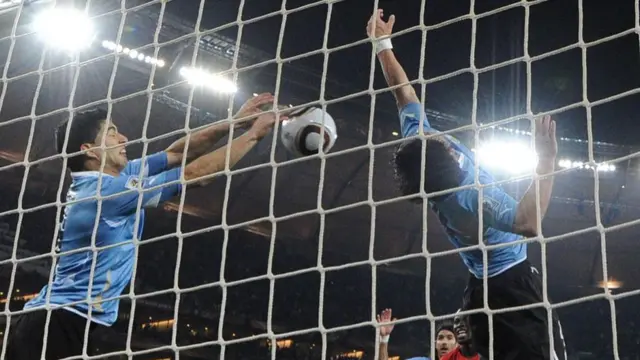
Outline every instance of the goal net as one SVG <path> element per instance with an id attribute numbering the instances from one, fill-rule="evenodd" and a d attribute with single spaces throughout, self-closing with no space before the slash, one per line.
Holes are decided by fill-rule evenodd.
<path id="1" fill-rule="evenodd" d="M 570 358 L 637 359 L 639 317 L 634 305 L 638 293 L 633 274 L 638 217 L 636 176 L 634 108 L 639 87 L 633 80 L 637 63 L 640 6 L 635 0 L 605 6 L 583 1 L 529 1 L 467 2 L 408 0 L 401 2 L 340 0 L 222 1 L 121 0 L 53 1 L 0 1 L 0 55 L 4 60 L 0 106 L 0 276 L 2 359 L 9 359 L 6 345 L 14 341 L 19 319 L 44 311 L 46 320 L 40 333 L 30 333 L 34 343 L 44 339 L 44 350 L 58 346 L 55 339 L 61 307 L 94 320 L 83 327 L 82 351 L 72 358 L 197 359 L 352 359 L 440 357 L 436 329 L 460 309 L 469 274 L 459 253 L 475 251 L 484 258 L 484 273 L 497 245 L 478 242 L 460 250 L 454 247 L 437 216 L 428 208 L 432 193 L 401 197 L 390 163 L 396 147 L 403 141 L 395 102 L 365 28 L 372 13 L 380 7 L 396 21 L 392 37 L 394 52 L 418 95 L 431 126 L 458 139 L 496 179 L 492 185 L 473 184 L 481 196 L 491 186 L 498 186 L 518 200 L 531 184 L 538 186 L 532 127 L 536 116 L 551 114 L 558 123 L 558 156 L 551 202 L 538 237 L 519 240 L 542 279 L 543 302 L 534 305 L 559 314 Z M 89 153 L 85 146 L 57 152 L 55 134 L 58 125 L 88 110 L 102 109 L 118 130 L 97 140 L 100 167 L 76 176 L 95 176 L 99 188 L 118 176 L 110 173 L 114 147 L 126 145 L 126 158 L 147 161 L 186 135 L 182 166 L 188 165 L 198 132 L 215 124 L 237 124 L 233 117 L 247 100 L 263 92 L 275 95 L 274 109 L 318 107 L 335 118 L 339 137 L 333 149 L 302 157 L 284 148 L 278 126 L 232 167 L 233 152 L 225 150 L 225 165 L 201 187 L 181 176 L 178 195 L 154 208 L 146 208 L 144 184 L 128 183 L 135 221 L 108 215 L 108 202 L 120 196 L 98 192 L 93 198 L 78 198 L 67 167 Z M 68 208 L 90 204 L 91 237 L 69 239 Z M 63 278 L 64 267 L 84 267 L 87 281 L 78 300 L 62 303 L 54 288 L 77 292 L 75 273 Z M 387 347 L 382 345 L 376 314 L 393 308 L 395 326 Z M 492 345 L 502 340 L 492 333 L 495 315 L 523 308 L 490 309 L 486 291 L 484 309 L 464 312 L 488 314 Z M 132 276 L 119 279 L 122 291 L 107 297 L 120 262 L 131 262 Z M 232 129 L 207 151 L 226 146 L 248 129 L 229 125 Z M 62 146 L 73 144 L 73 133 L 67 129 Z M 140 167 L 135 175 L 144 180 L 150 168 Z M 116 232 L 126 224 L 130 235 Z M 484 236 L 475 225 L 473 238 Z M 445 190 L 454 195 L 462 188 Z"/>

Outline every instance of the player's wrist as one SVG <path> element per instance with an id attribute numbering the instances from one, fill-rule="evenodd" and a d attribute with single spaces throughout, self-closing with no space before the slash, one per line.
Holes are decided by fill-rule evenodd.
<path id="1" fill-rule="evenodd" d="M 392 40 L 388 37 L 384 37 L 386 38 L 376 40 L 374 44 L 375 48 L 376 54 L 379 54 L 384 51 L 393 49 Z"/>
<path id="2" fill-rule="evenodd" d="M 540 175 L 542 175 L 550 173 L 554 171 L 555 169 L 556 158 L 554 157 L 541 157 L 538 159 L 538 163 L 536 169 L 536 173 Z"/>
<path id="3" fill-rule="evenodd" d="M 247 141 L 252 142 L 256 142 L 260 140 L 264 137 L 267 136 L 265 135 L 263 130 L 254 128 L 256 127 L 252 127 L 246 132 L 247 140 Z"/>
<path id="4" fill-rule="evenodd" d="M 390 338 L 390 334 L 388 335 L 380 335 L 379 340 L 381 344 L 388 344 Z"/>

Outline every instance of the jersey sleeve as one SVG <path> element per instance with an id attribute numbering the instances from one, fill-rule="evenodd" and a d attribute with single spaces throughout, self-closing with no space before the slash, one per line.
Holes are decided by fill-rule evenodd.
<path id="1" fill-rule="evenodd" d="M 501 189 L 496 187 L 491 187 L 483 189 L 482 196 L 482 201 L 483 221 L 486 226 L 505 232 L 513 232 L 513 227 L 516 215 L 517 207 L 517 201 Z M 465 189 L 458 196 L 461 206 L 474 214 L 478 214 L 479 208 L 479 198 L 477 189 Z"/>
<path id="2" fill-rule="evenodd" d="M 417 134 L 419 131 L 421 120 L 424 127 L 424 132 L 431 132 L 436 131 L 431 126 L 423 109 L 421 103 L 409 103 L 400 110 L 399 115 L 401 125 L 401 129 L 403 137 L 409 137 Z"/>
<path id="3" fill-rule="evenodd" d="M 163 151 L 150 155 L 149 155 L 144 158 L 144 169 L 142 173 L 141 172 L 142 159 L 136 159 L 128 162 L 122 174 L 125 175 L 140 176 L 144 177 L 157 175 L 164 171 L 168 170 L 168 160 L 167 153 Z"/>
<path id="4" fill-rule="evenodd" d="M 102 211 L 106 214 L 113 215 L 133 213 L 137 210 L 139 197 L 142 196 L 142 208 L 156 207 L 157 205 L 170 199 L 180 193 L 182 187 L 180 182 L 181 168 L 175 168 L 155 175 L 142 178 L 142 179 L 135 175 L 122 175 L 118 177 L 103 180 L 101 191 L 101 197 L 110 197 L 103 200 L 103 206 Z"/>

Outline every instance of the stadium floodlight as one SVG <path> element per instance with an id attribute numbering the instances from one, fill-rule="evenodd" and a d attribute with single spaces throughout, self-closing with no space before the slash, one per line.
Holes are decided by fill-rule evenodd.
<path id="1" fill-rule="evenodd" d="M 186 79 L 191 85 L 207 87 L 217 92 L 226 93 L 235 93 L 237 90 L 237 86 L 231 81 L 221 76 L 209 73 L 204 70 L 186 67 L 180 68 L 180 75 Z"/>
<path id="2" fill-rule="evenodd" d="M 37 15 L 32 25 L 34 30 L 48 46 L 71 52 L 75 52 L 83 50 L 91 45 L 95 37 L 95 31 L 93 22 L 86 14 L 78 10 L 69 8 L 54 8 L 42 12 Z"/>
<path id="3" fill-rule="evenodd" d="M 117 48 L 116 44 L 110 41 L 104 40 L 103 42 L 102 40 L 102 45 L 105 49 L 112 50 L 116 50 Z M 121 51 L 120 49 L 119 51 Z M 121 50 L 121 47 L 120 48 Z"/>
<path id="4" fill-rule="evenodd" d="M 531 148 L 522 142 L 506 142 L 496 141 L 483 144 L 476 152 L 479 161 L 483 166 L 515 175 L 534 171 L 537 164 L 537 156 Z"/>
<path id="5" fill-rule="evenodd" d="M 105 39 L 102 43 L 102 47 L 108 50 L 128 55 L 132 59 L 149 64 L 155 64 L 159 67 L 163 67 L 165 65 L 165 61 L 161 59 L 154 58 L 146 55 L 142 52 L 137 50 L 128 48 Z"/>
<path id="6" fill-rule="evenodd" d="M 562 168 L 569 169 L 567 168 L 584 169 L 591 170 L 595 168 L 600 172 L 613 172 L 616 170 L 616 166 L 612 164 L 607 164 L 603 163 L 597 164 L 593 166 L 587 163 L 580 161 L 574 161 L 567 159 L 562 159 L 558 162 L 558 166 Z"/>

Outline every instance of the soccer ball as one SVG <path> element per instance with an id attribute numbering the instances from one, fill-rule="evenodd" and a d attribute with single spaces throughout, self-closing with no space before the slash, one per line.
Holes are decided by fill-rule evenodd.
<path id="1" fill-rule="evenodd" d="M 309 156 L 318 153 L 321 147 L 324 153 L 328 153 L 334 145 L 337 138 L 337 130 L 335 122 L 331 115 L 319 108 L 309 107 L 289 114 L 289 119 L 282 122 L 281 136 L 281 140 L 286 149 L 291 153 L 297 156 Z"/>

